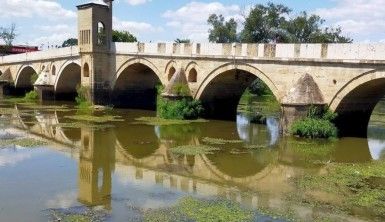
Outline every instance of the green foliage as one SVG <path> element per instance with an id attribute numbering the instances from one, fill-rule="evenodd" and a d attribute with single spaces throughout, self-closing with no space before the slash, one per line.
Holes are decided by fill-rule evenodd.
<path id="1" fill-rule="evenodd" d="M 37 80 L 39 77 L 40 76 L 36 73 L 33 73 L 30 80 L 32 85 L 34 85 Z"/>
<path id="2" fill-rule="evenodd" d="M 214 42 L 234 42 L 238 40 L 247 43 L 349 43 L 354 41 L 350 38 L 342 35 L 342 31 L 340 27 L 334 28 L 324 26 L 324 21 L 319 15 L 309 15 L 305 12 L 301 12 L 298 16 L 291 16 L 292 10 L 286 6 L 281 4 L 268 3 L 268 5 L 256 4 L 245 17 L 243 25 L 243 29 L 239 35 L 236 31 L 237 23 L 232 19 L 225 23 L 223 15 L 210 15 L 209 19 L 210 31 L 209 41 Z"/>
<path id="3" fill-rule="evenodd" d="M 137 42 L 137 38 L 134 35 L 127 31 L 123 31 L 113 30 L 112 37 L 112 41 L 115 42 Z"/>
<path id="4" fill-rule="evenodd" d="M 209 40 L 210 42 L 221 43 L 229 43 L 236 42 L 238 41 L 237 34 L 237 24 L 235 20 L 233 18 L 228 21 L 225 22 L 224 16 L 220 15 L 213 14 L 209 16 L 208 21 L 207 21 L 210 26 L 212 26 L 209 31 Z"/>
<path id="5" fill-rule="evenodd" d="M 24 100 L 29 101 L 35 101 L 39 99 L 38 93 L 34 90 L 29 92 L 25 95 Z"/>
<path id="6" fill-rule="evenodd" d="M 77 106 L 77 108 L 82 109 L 90 109 L 92 105 L 88 100 L 89 88 L 87 87 L 81 86 L 77 86 L 77 97 L 75 99 Z"/>
<path id="7" fill-rule="evenodd" d="M 62 47 L 64 47 L 77 46 L 78 44 L 78 39 L 74 38 L 70 38 L 66 40 L 62 43 Z"/>
<path id="8" fill-rule="evenodd" d="M 292 124 L 290 132 L 295 135 L 302 137 L 311 138 L 333 138 L 337 137 L 337 130 L 336 126 L 332 122 L 336 117 L 337 115 L 326 108 L 319 108 L 313 106 L 309 108 L 308 113 L 306 118 L 296 121 Z"/>
<path id="9" fill-rule="evenodd" d="M 177 100 L 173 101 L 169 100 L 159 97 L 158 100 L 157 108 L 157 112 L 159 117 L 165 119 L 172 119 L 187 120 L 198 119 L 201 115 L 203 112 L 203 108 L 200 101 L 195 100 L 187 98 L 184 98 L 180 100 Z"/>
<path id="10" fill-rule="evenodd" d="M 189 39 L 180 39 L 178 38 L 173 42 L 178 43 L 191 43 L 191 40 Z"/>
<path id="11" fill-rule="evenodd" d="M 175 84 L 172 89 L 172 93 L 179 96 L 189 96 L 190 94 L 190 90 L 187 85 L 183 84 Z"/>
<path id="12" fill-rule="evenodd" d="M 258 78 L 249 86 L 251 87 L 248 88 L 250 92 L 251 93 L 258 96 L 269 95 L 273 95 L 273 94 L 269 88 L 263 81 Z"/>

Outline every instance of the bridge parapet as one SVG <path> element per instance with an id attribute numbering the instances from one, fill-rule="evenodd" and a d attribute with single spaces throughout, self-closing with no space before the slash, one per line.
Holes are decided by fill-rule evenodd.
<path id="1" fill-rule="evenodd" d="M 354 60 L 359 62 L 375 60 L 378 61 L 385 61 L 385 44 L 381 43 L 361 44 L 248 44 L 234 43 L 230 44 L 202 43 L 187 43 L 183 44 L 169 43 L 115 43 L 112 50 L 117 54 L 133 54 L 154 55 L 167 56 L 218 57 L 233 57 L 249 59 L 278 59 L 315 60 L 339 60 L 339 62 L 349 60 Z"/>
<path id="2" fill-rule="evenodd" d="M 30 62 L 35 61 L 44 60 L 61 59 L 70 57 L 79 56 L 79 48 L 76 46 L 71 46 L 73 47 L 69 47 L 52 49 L 44 51 L 31 52 L 20 54 L 15 55 L 3 56 L 1 58 L 1 64 L 14 63 Z"/>

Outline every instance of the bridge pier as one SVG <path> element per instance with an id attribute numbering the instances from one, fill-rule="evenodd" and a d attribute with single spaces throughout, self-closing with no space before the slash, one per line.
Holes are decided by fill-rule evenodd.
<path id="1" fill-rule="evenodd" d="M 55 100 L 54 86 L 52 85 L 35 85 L 35 90 L 38 94 L 39 98 L 40 101 L 51 100 Z"/>

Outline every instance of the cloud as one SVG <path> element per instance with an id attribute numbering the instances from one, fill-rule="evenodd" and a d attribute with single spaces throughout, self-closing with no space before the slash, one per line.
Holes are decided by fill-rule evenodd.
<path id="1" fill-rule="evenodd" d="M 239 5 L 225 5 L 219 2 L 203 3 L 205 2 L 191 2 L 176 10 L 169 10 L 165 12 L 162 16 L 168 20 L 166 25 L 175 29 L 175 31 L 181 34 L 180 38 L 184 38 L 186 37 L 195 41 L 207 41 L 208 37 L 208 33 L 209 27 L 207 23 L 207 20 L 210 14 L 222 14 L 226 19 L 233 18 L 237 20 L 241 20 L 242 18 L 241 14 L 242 11 Z"/>
<path id="2" fill-rule="evenodd" d="M 144 22 L 128 21 L 120 20 L 119 18 L 115 17 L 113 19 L 113 27 L 115 30 L 128 31 L 133 34 L 139 36 L 143 35 L 147 33 L 155 33 L 162 32 L 163 30 L 163 28 L 159 27 L 155 27 L 152 25 L 148 23 Z"/>
<path id="3" fill-rule="evenodd" d="M 65 9 L 58 3 L 54 1 L 42 0 L 2 0 L 0 10 L 0 18 L 9 18 L 16 17 L 14 18 L 26 17 L 30 18 L 35 17 L 45 18 L 51 20 L 58 20 L 75 19 L 77 14 L 73 11 Z"/>
<path id="4" fill-rule="evenodd" d="M 152 0 L 126 0 L 128 3 L 129 4 L 134 6 L 144 4 L 151 1 Z"/>
<path id="5" fill-rule="evenodd" d="M 369 39 L 373 41 L 379 41 L 385 38 L 385 34 L 383 31 L 385 28 L 385 6 L 385 0 L 339 0 L 334 7 L 330 8 L 323 8 L 317 9 L 314 13 L 319 15 L 323 18 L 327 20 L 327 22 L 335 26 L 341 26 L 344 32 L 350 35 L 352 35 L 355 40 L 362 41 L 366 39 Z"/>

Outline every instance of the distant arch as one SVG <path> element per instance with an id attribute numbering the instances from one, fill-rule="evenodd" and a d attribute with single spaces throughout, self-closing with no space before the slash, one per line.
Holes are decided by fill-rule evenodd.
<path id="1" fill-rule="evenodd" d="M 191 68 L 193 69 L 189 70 L 188 75 L 188 82 L 192 83 L 196 83 L 197 81 L 197 74 L 198 76 L 197 71 L 195 68 Z"/>
<path id="2" fill-rule="evenodd" d="M 37 74 L 36 70 L 31 66 L 30 65 L 26 65 L 21 67 L 16 77 L 15 83 L 15 87 L 18 88 L 31 89 L 33 88 L 32 77 L 35 74 Z"/>
<path id="3" fill-rule="evenodd" d="M 105 45 L 106 43 L 106 28 L 104 23 L 100 21 L 97 24 L 97 44 L 100 45 Z"/>
<path id="4" fill-rule="evenodd" d="M 168 71 L 167 77 L 168 75 L 168 81 L 170 81 L 176 72 L 176 70 L 174 66 L 172 66 Z"/>
<path id="5" fill-rule="evenodd" d="M 55 82 L 54 88 L 56 96 L 57 99 L 68 100 L 74 100 L 77 94 L 76 91 L 77 86 L 81 84 L 81 67 L 79 63 L 75 62 L 71 62 L 64 65 L 63 65 L 58 75 L 58 77 Z"/>

